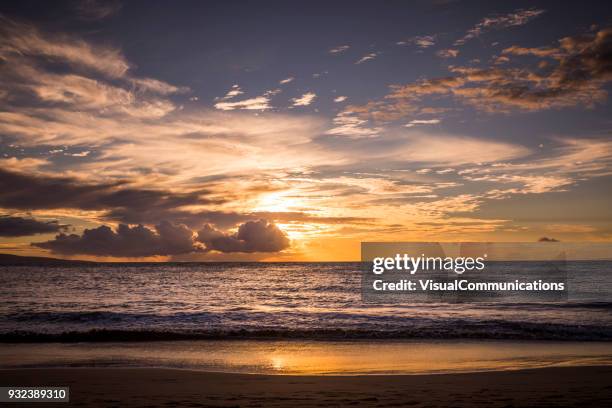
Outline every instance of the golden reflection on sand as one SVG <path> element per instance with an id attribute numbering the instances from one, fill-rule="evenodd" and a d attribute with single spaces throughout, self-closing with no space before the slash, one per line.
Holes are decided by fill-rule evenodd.
<path id="1" fill-rule="evenodd" d="M 213 371 L 279 374 L 409 374 L 508 370 L 558 366 L 612 365 L 612 343 L 547 342 L 470 341 L 379 341 L 324 342 L 312 341 L 255 341 L 186 341 L 135 343 L 9 344 L 0 349 L 0 366 L 4 368 L 30 366 L 137 366 L 174 367 Z"/>

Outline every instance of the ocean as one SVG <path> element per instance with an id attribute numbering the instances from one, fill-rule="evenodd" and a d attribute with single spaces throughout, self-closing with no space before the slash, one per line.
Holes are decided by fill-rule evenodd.
<path id="1" fill-rule="evenodd" d="M 112 264 L 106 263 L 70 266 L 4 266 L 0 268 L 0 342 L 48 342 L 252 339 L 301 339 L 318 340 L 383 339 L 486 339 L 519 340 L 612 341 L 612 262 L 568 262 L 567 283 L 570 289 L 567 299 L 551 301 L 519 301 L 507 300 L 411 303 L 407 301 L 383 304 L 363 302 L 361 295 L 361 272 L 359 263 L 230 263 Z M 532 266 L 529 262 L 504 262 L 498 267 L 524 271 Z"/>

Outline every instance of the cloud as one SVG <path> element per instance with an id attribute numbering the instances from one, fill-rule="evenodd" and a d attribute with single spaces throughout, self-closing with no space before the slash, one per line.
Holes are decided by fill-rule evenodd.
<path id="1" fill-rule="evenodd" d="M 460 235 L 467 221 L 449 217 L 452 211 L 476 211 L 482 201 L 525 192 L 562 191 L 576 181 L 609 172 L 608 146 L 601 140 L 587 144 L 551 142 L 533 152 L 511 141 L 504 143 L 496 136 L 477 138 L 439 134 L 432 118 L 443 119 L 442 105 L 454 110 L 464 104 L 482 109 L 466 90 L 487 88 L 492 77 L 499 89 L 533 80 L 533 73 L 545 78 L 563 58 L 584 53 L 584 46 L 595 38 L 589 35 L 572 51 L 555 44 L 555 51 L 539 57 L 540 49 L 516 48 L 500 53 L 513 61 L 506 70 L 484 69 L 480 72 L 457 66 L 451 67 L 447 76 L 397 85 L 389 90 L 388 95 L 365 106 L 346 106 L 330 123 L 323 115 L 293 114 L 270 111 L 255 114 L 232 105 L 228 110 L 204 108 L 194 103 L 181 104 L 189 95 L 181 95 L 181 87 L 148 78 L 133 79 L 129 72 L 114 79 L 78 64 L 60 65 L 60 70 L 48 70 L 47 59 L 57 66 L 56 58 L 38 57 L 20 77 L 21 63 L 32 59 L 11 54 L 0 75 L 0 84 L 7 95 L 0 113 L 0 133 L 19 148 L 5 148 L 9 154 L 33 156 L 27 159 L 8 158 L 0 176 L 0 208 L 12 204 L 2 213 L 30 212 L 37 219 L 82 225 L 66 217 L 110 226 L 112 234 L 117 223 L 133 225 L 141 224 L 155 236 L 161 219 L 197 232 L 209 223 L 227 251 L 256 245 L 236 242 L 239 225 L 265 218 L 299 246 L 326 245 L 330 237 L 386 238 L 388 231 L 383 219 L 395 208 L 402 235 L 452 230 Z M 214 103 L 243 103 L 246 98 L 238 84 L 219 94 Z M 490 231 L 504 224 L 505 220 L 471 220 L 465 231 Z M 550 65 L 545 69 L 528 66 L 542 58 Z M 415 220 L 439 224 L 431 228 L 415 225 Z M 268 101 L 277 89 L 258 94 Z M 534 90 L 550 85 L 546 81 L 532 84 Z M 500 104 L 490 104 L 501 112 L 509 108 Z M 381 123 L 391 117 L 403 119 L 395 123 Z M 3 75 L 7 64 L 14 68 L 9 75 Z M 84 159 L 67 155 L 89 153 Z M 414 120 L 409 131 L 401 126 Z M 19 77 L 19 91 L 12 78 Z M 471 192 L 460 196 L 459 190 Z"/>
<path id="2" fill-rule="evenodd" d="M 328 52 L 331 54 L 339 54 L 344 52 L 348 50 L 351 47 L 348 45 L 342 45 L 330 49 Z"/>
<path id="3" fill-rule="evenodd" d="M 92 152 L 88 150 L 83 151 L 78 153 L 65 153 L 68 155 L 74 157 L 86 157 Z"/>
<path id="4" fill-rule="evenodd" d="M 307 115 L 291 115 L 276 113 L 257 116 L 242 112 L 226 112 L 201 109 L 176 111 L 162 120 L 144 120 L 134 117 L 92 115 L 69 109 L 35 109 L 21 108 L 16 112 L 8 111 L 0 112 L 0 132 L 26 146 L 44 145 L 57 146 L 72 146 L 98 152 L 94 160 L 80 163 L 76 171 L 80 174 L 93 174 L 95 180 L 104 177 L 123 179 L 132 177 L 143 183 L 166 184 L 171 190 L 193 177 L 241 172 L 248 174 L 254 167 L 261 171 L 286 168 L 286 156 L 299 152 L 292 165 L 296 167 L 313 166 L 325 163 L 331 164 L 344 160 L 337 152 L 324 149 L 313 143 L 312 138 L 324 131 L 326 123 L 321 118 Z M 149 172 L 143 180 L 143 168 Z"/>
<path id="5" fill-rule="evenodd" d="M 15 157 L 9 157 L 11 158 L 0 159 L 0 170 L 3 168 L 10 168 L 12 171 L 19 172 L 38 171 L 40 167 L 48 164 L 46 160 L 41 159 L 37 158 L 32 158 L 28 157 L 19 159 Z M 64 150 L 58 150 L 55 152 L 61 152 Z"/>
<path id="6" fill-rule="evenodd" d="M 519 194 L 539 194 L 557 191 L 565 191 L 573 184 L 579 180 L 610 175 L 609 167 L 612 162 L 612 142 L 606 140 L 590 139 L 554 139 L 557 145 L 552 148 L 549 156 L 540 158 L 534 158 L 516 163 L 495 163 L 490 166 L 482 166 L 464 169 L 458 172 L 465 180 L 478 183 L 492 183 L 496 187 L 486 193 L 486 197 L 492 199 L 500 199 Z"/>
<path id="7" fill-rule="evenodd" d="M 502 55 L 495 58 L 493 63 L 496 65 L 499 65 L 504 64 L 510 62 L 510 58 L 504 55 Z"/>
<path id="8" fill-rule="evenodd" d="M 531 152 L 525 147 L 508 143 L 477 138 L 448 135 L 407 135 L 406 139 L 407 143 L 397 151 L 398 158 L 415 162 L 438 163 L 448 166 L 472 163 L 488 163 L 519 158 L 527 155 Z"/>
<path id="9" fill-rule="evenodd" d="M 532 153 L 529 149 L 517 144 L 483 138 L 448 134 L 414 129 L 409 131 L 399 127 L 379 129 L 370 126 L 369 121 L 353 116 L 349 110 L 337 115 L 336 127 L 325 132 L 332 135 L 345 136 L 356 140 L 352 143 L 333 139 L 329 142 L 342 143 L 346 152 L 356 157 L 365 157 L 369 163 L 375 163 L 380 160 L 387 165 L 394 162 L 416 164 L 427 163 L 447 167 L 477 163 L 487 163 L 522 158 Z M 357 146 L 352 150 L 347 150 L 351 146 Z"/>
<path id="10" fill-rule="evenodd" d="M 339 97 L 335 97 L 334 100 L 335 103 L 340 103 L 345 101 L 349 98 L 346 96 L 337 96 Z"/>
<path id="11" fill-rule="evenodd" d="M 9 98 L 37 106 L 71 107 L 80 111 L 91 111 L 103 115 L 115 114 L 132 116 L 140 118 L 162 117 L 176 109 L 174 103 L 161 97 L 172 94 L 188 92 L 189 88 L 175 86 L 153 78 L 136 78 L 129 74 L 130 65 L 119 50 L 106 46 L 94 45 L 72 36 L 41 33 L 31 25 L 14 21 L 0 16 L 0 58 L 4 62 L 0 67 L 0 85 Z M 53 69 L 49 68 L 49 62 L 57 66 Z"/>
<path id="12" fill-rule="evenodd" d="M 280 81 L 279 80 L 279 84 L 284 85 L 282 84 L 286 84 L 291 82 L 296 78 L 292 77 L 289 77 L 287 78 Z"/>
<path id="13" fill-rule="evenodd" d="M 579 181 L 597 177 L 608 176 L 612 174 L 609 170 L 612 159 L 612 142 L 604 140 L 588 139 L 553 139 L 552 142 L 557 145 L 550 148 L 550 156 L 538 158 L 530 157 L 525 160 L 512 163 L 497 162 L 487 166 L 482 165 L 470 168 L 465 168 L 457 172 L 463 179 L 473 183 L 489 184 L 495 187 L 485 192 L 482 197 L 496 200 L 503 199 L 519 194 L 540 194 L 554 192 L 567 191 L 569 187 Z M 588 232 L 575 230 L 571 232 Z"/>
<path id="14" fill-rule="evenodd" d="M 508 54 L 522 56 L 527 55 L 531 55 L 543 58 L 543 57 L 562 58 L 563 54 L 561 50 L 555 47 L 522 47 L 514 45 L 510 47 L 506 48 L 501 52 L 504 54 Z"/>
<path id="15" fill-rule="evenodd" d="M 164 116 L 175 109 L 174 104 L 168 100 L 142 94 L 143 91 L 149 93 L 154 86 L 154 93 L 172 93 L 186 90 L 186 88 L 178 88 L 162 82 L 145 79 L 140 85 L 136 85 L 137 79 L 127 79 L 133 85 L 132 89 L 128 89 L 107 83 L 98 79 L 90 78 L 77 74 L 59 74 L 43 71 L 32 65 L 19 65 L 18 61 L 9 60 L 9 63 L 0 67 L 0 72 L 6 76 L 0 81 L 0 85 L 8 88 L 9 92 L 23 101 L 30 99 L 33 94 L 37 99 L 31 103 L 38 106 L 43 105 L 69 107 L 84 111 L 94 111 L 99 114 L 107 115 L 112 114 L 130 115 L 136 117 L 159 117 Z"/>
<path id="16" fill-rule="evenodd" d="M 259 96 L 257 97 L 234 102 L 218 102 L 213 106 L 217 109 L 226 111 L 239 109 L 252 110 L 268 110 L 273 108 L 270 104 L 270 98 L 266 96 Z"/>
<path id="17" fill-rule="evenodd" d="M 335 196 L 341 195 L 367 197 L 375 196 L 377 202 L 389 201 L 395 198 L 400 199 L 417 195 L 432 193 L 437 187 L 433 185 L 425 184 L 407 183 L 403 181 L 390 178 L 383 177 L 379 174 L 373 173 L 354 173 L 350 175 L 345 175 L 338 177 L 332 177 L 324 179 L 324 182 L 329 189 L 330 194 L 332 190 Z"/>
<path id="18" fill-rule="evenodd" d="M 145 189 L 126 186 L 124 182 L 92 184 L 83 182 L 73 178 L 18 173 L 0 169 L 0 208 L 28 211 L 43 211 L 54 210 L 60 213 L 65 209 L 70 216 L 79 216 L 79 210 L 88 214 L 95 213 L 94 221 L 103 220 L 131 224 L 144 224 L 153 225 L 163 220 L 198 228 L 207 222 L 221 227 L 231 227 L 245 221 L 262 218 L 279 222 L 298 222 L 320 224 L 357 223 L 367 221 L 367 219 L 356 217 L 329 217 L 299 212 L 246 211 L 242 212 L 207 209 L 209 205 L 220 205 L 226 202 L 228 198 L 210 197 L 212 193 L 201 188 L 191 192 L 179 192 L 157 189 Z M 221 184 L 222 196 L 227 197 L 228 193 L 224 183 Z M 248 194 L 254 195 L 252 188 Z"/>
<path id="19" fill-rule="evenodd" d="M 560 242 L 557 239 L 553 238 L 545 237 L 541 237 L 543 238 L 538 239 L 538 242 Z"/>
<path id="20" fill-rule="evenodd" d="M 227 253 L 234 252 L 242 252 L 246 253 L 259 252 L 279 252 L 289 247 L 290 242 L 286 234 L 275 225 L 262 219 L 257 221 L 249 221 L 239 226 L 237 232 L 230 234 L 224 233 L 207 225 L 198 232 L 197 241 L 204 243 L 207 251 L 215 251 Z"/>
<path id="21" fill-rule="evenodd" d="M 440 119 L 431 119 L 427 120 L 412 120 L 407 124 L 403 126 L 407 127 L 413 127 L 417 125 L 427 125 L 438 124 L 441 122 Z"/>
<path id="22" fill-rule="evenodd" d="M 188 193 L 179 193 L 168 191 L 136 188 L 125 186 L 120 182 L 94 184 L 84 183 L 73 178 L 63 177 L 54 177 L 13 172 L 0 168 L 0 207 L 5 208 L 24 210 L 59 209 L 76 209 L 88 211 L 101 211 L 107 218 L 129 223 L 156 222 L 166 216 L 179 218 L 179 209 L 185 206 L 202 205 L 208 203 L 219 203 L 219 200 L 211 200 L 206 197 L 206 191 L 201 190 Z"/>
<path id="23" fill-rule="evenodd" d="M 566 187 L 573 183 L 573 179 L 569 177 L 560 175 L 552 175 L 548 176 L 529 174 L 522 175 L 518 174 L 488 174 L 479 176 L 464 176 L 464 178 L 475 182 L 480 182 L 484 181 L 494 183 L 498 186 L 507 185 L 513 185 L 517 187 L 503 188 L 497 188 L 487 192 L 487 197 L 495 199 L 499 199 L 518 194 L 540 194 L 555 191 L 564 191 Z"/>
<path id="24" fill-rule="evenodd" d="M 202 247 L 194 239 L 193 232 L 184 225 L 175 225 L 169 222 L 163 221 L 152 230 L 141 225 L 131 227 L 125 224 L 120 224 L 115 232 L 109 226 L 103 226 L 93 229 L 85 229 L 81 236 L 74 234 L 59 234 L 51 241 L 31 243 L 34 246 L 49 250 L 54 253 L 64 255 L 86 255 L 120 257 L 126 257 L 130 258 L 175 255 L 201 251 Z"/>
<path id="25" fill-rule="evenodd" d="M 437 56 L 443 58 L 454 58 L 458 56 L 459 54 L 459 50 L 455 49 L 444 49 L 437 52 L 436 53 Z"/>
<path id="26" fill-rule="evenodd" d="M 131 105 L 134 100 L 133 94 L 125 89 L 108 85 L 96 80 L 73 74 L 65 75 L 59 75 L 39 73 L 35 78 L 36 83 L 32 84 L 31 88 L 41 101 L 56 102 L 72 105 L 78 105 L 87 109 L 99 109 L 118 106 L 122 107 Z"/>
<path id="27" fill-rule="evenodd" d="M 22 57 L 32 56 L 36 57 L 40 56 L 57 60 L 98 72 L 107 76 L 117 78 L 125 75 L 130 67 L 124 56 L 116 49 L 104 46 L 92 45 L 79 39 L 68 36 L 54 36 L 48 33 L 42 34 L 37 29 L 30 25 L 16 22 L 0 16 L 0 57 L 5 60 L 15 56 Z"/>
<path id="28" fill-rule="evenodd" d="M 317 95 L 315 93 L 311 92 L 307 92 L 300 97 L 298 98 L 292 98 L 293 106 L 307 106 L 311 104 L 315 99 Z"/>
<path id="29" fill-rule="evenodd" d="M 374 52 L 365 55 L 357 61 L 356 60 L 355 64 L 361 64 L 370 60 L 372 60 L 376 58 L 379 54 L 379 53 Z"/>
<path id="30" fill-rule="evenodd" d="M 264 96 L 266 96 L 270 97 L 278 94 L 282 92 L 282 89 L 278 88 L 274 89 L 268 90 L 264 92 Z"/>
<path id="31" fill-rule="evenodd" d="M 597 228 L 591 225 L 579 224 L 549 224 L 544 228 L 547 230 L 562 234 L 569 233 L 591 233 L 597 231 Z"/>
<path id="32" fill-rule="evenodd" d="M 394 120 L 417 112 L 422 108 L 418 105 L 427 97 L 451 96 L 482 111 L 491 112 L 508 112 L 512 110 L 534 111 L 579 106 L 592 107 L 606 99 L 607 93 L 604 86 L 612 80 L 612 70 L 606 56 L 612 51 L 612 28 L 605 28 L 596 33 L 583 36 L 562 38 L 556 49 L 546 49 L 544 56 L 549 62 L 546 69 L 515 66 L 507 68 L 496 67 L 482 68 L 450 66 L 451 76 L 422 80 L 406 85 L 391 85 L 391 92 L 382 101 L 374 101 L 360 107 L 350 107 L 354 110 L 381 120 Z M 517 47 L 510 47 L 504 51 L 504 55 L 538 55 L 542 49 L 524 49 Z"/>
<path id="33" fill-rule="evenodd" d="M 241 89 L 239 85 L 235 84 L 231 88 L 226 94 L 225 96 L 216 99 L 224 101 L 231 99 L 235 97 L 244 93 Z"/>
<path id="34" fill-rule="evenodd" d="M 419 36 L 414 38 L 414 42 L 418 47 L 423 48 L 427 48 L 432 46 L 435 45 L 435 36 Z"/>
<path id="35" fill-rule="evenodd" d="M 88 150 L 97 154 L 78 163 L 53 159 L 46 163 L 46 171 L 59 164 L 55 171 L 69 170 L 96 179 L 133 179 L 134 183 L 160 185 L 167 184 L 170 189 L 203 174 L 235 173 L 256 168 L 260 171 L 286 168 L 286 156 L 298 152 L 293 165 L 299 168 L 345 160 L 338 152 L 324 150 L 312 140 L 323 131 L 325 123 L 321 117 L 277 113 L 255 116 L 252 109 L 271 110 L 270 98 L 279 91 L 272 89 L 254 100 L 240 101 L 238 96 L 222 102 L 234 104 L 219 105 L 220 109 L 201 108 L 198 104 L 176 105 L 173 101 L 182 97 L 166 98 L 163 94 L 183 91 L 181 87 L 154 81 L 150 78 L 135 78 L 124 72 L 121 77 L 111 78 L 78 64 L 40 54 L 32 55 L 0 48 L 4 60 L 0 67 L 0 93 L 7 93 L 0 110 L 0 131 L 6 140 L 14 140 L 28 149 L 40 146 L 53 150 L 67 146 L 79 152 Z M 41 37 L 55 48 L 64 48 L 66 42 L 76 42 L 97 51 L 95 46 L 73 36 L 44 33 Z M 0 35 L 0 43 L 15 48 Z"/>
<path id="36" fill-rule="evenodd" d="M 358 138 L 363 137 L 369 137 L 378 135 L 383 129 L 379 127 L 371 127 L 369 121 L 358 117 L 353 111 L 346 110 L 336 115 L 336 116 L 333 120 L 334 127 L 325 132 L 326 134 L 333 135 L 340 135 Z"/>
<path id="37" fill-rule="evenodd" d="M 220 102 L 215 103 L 214 107 L 217 109 L 226 111 L 237 110 L 268 110 L 273 108 L 270 104 L 271 97 L 281 92 L 281 89 L 275 89 L 266 91 L 263 95 L 243 100 L 231 102 L 227 102 L 228 100 L 232 100 L 236 97 L 244 93 L 238 85 L 233 85 L 226 95 L 216 99 Z M 281 84 L 289 82 L 292 78 L 289 80 L 284 80 L 280 82 Z"/>
<path id="38" fill-rule="evenodd" d="M 476 38 L 485 33 L 492 30 L 524 25 L 545 12 L 545 10 L 537 9 L 520 9 L 510 13 L 500 16 L 486 17 L 469 30 L 463 37 L 454 42 L 456 46 L 465 44 L 469 40 Z"/>
<path id="39" fill-rule="evenodd" d="M 77 0 L 75 3 L 75 10 L 80 18 L 87 21 L 94 20 L 100 20 L 105 19 L 117 13 L 122 7 L 121 1 L 115 0 Z"/>
<path id="40" fill-rule="evenodd" d="M 434 45 L 436 40 L 436 35 L 426 35 L 424 36 L 418 36 L 412 37 L 406 40 L 397 42 L 396 45 L 404 45 L 413 44 L 422 49 L 428 48 Z"/>
<path id="41" fill-rule="evenodd" d="M 0 236 L 5 237 L 17 237 L 48 233 L 58 232 L 68 226 L 65 225 L 61 225 L 56 221 L 40 221 L 33 218 L 26 218 L 4 215 L 0 215 Z"/>
<path id="42" fill-rule="evenodd" d="M 465 98 L 472 104 L 482 109 L 487 109 L 483 104 L 489 104 L 491 110 L 498 110 L 506 108 L 515 108 L 527 110 L 538 110 L 582 105 L 589 107 L 604 100 L 607 96 L 604 85 L 612 80 L 612 71 L 607 56 L 612 50 L 612 28 L 606 28 L 593 35 L 563 38 L 559 42 L 559 47 L 555 49 L 522 49 L 514 46 L 504 50 L 504 55 L 525 55 L 525 53 L 545 58 L 553 58 L 556 62 L 543 71 L 511 68 L 502 70 L 493 68 L 486 70 L 462 69 L 458 68 L 453 71 L 461 74 L 466 81 L 466 86 L 454 93 Z"/>
<path id="43" fill-rule="evenodd" d="M 168 95 L 178 93 L 184 93 L 189 91 L 190 89 L 186 87 L 178 87 L 162 81 L 156 79 L 150 78 L 131 78 L 130 80 L 139 91 L 151 92 L 162 95 Z"/>

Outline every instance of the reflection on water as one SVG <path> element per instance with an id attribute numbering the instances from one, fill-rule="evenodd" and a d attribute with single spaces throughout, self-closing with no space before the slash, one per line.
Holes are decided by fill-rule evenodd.
<path id="1" fill-rule="evenodd" d="M 401 341 L 367 342 L 267 341 L 183 341 L 183 342 L 63 344 L 5 344 L 0 349 L 0 367 L 81 366 L 160 367 L 194 369 L 210 371 L 277 374 L 408 374 L 481 371 L 486 370 L 506 370 L 565 365 L 612 365 L 612 343 L 538 342 L 515 342 L 495 341 L 463 342 L 449 341 L 427 342 Z"/>

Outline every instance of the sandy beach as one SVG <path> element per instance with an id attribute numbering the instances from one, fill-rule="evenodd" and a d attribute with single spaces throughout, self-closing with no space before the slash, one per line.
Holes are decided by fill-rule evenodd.
<path id="1" fill-rule="evenodd" d="M 12 369 L 0 370 L 0 384 L 5 385 L 24 386 L 45 385 L 70 386 L 71 403 L 56 406 L 108 406 L 137 407 L 148 406 L 221 407 L 267 407 L 356 406 L 379 407 L 404 406 L 425 407 L 446 406 L 463 407 L 562 406 L 603 407 L 612 405 L 612 367 L 557 367 L 528 370 L 455 374 L 375 376 L 301 376 L 230 374 L 171 369 L 135 368 L 67 368 L 45 369 Z"/>

